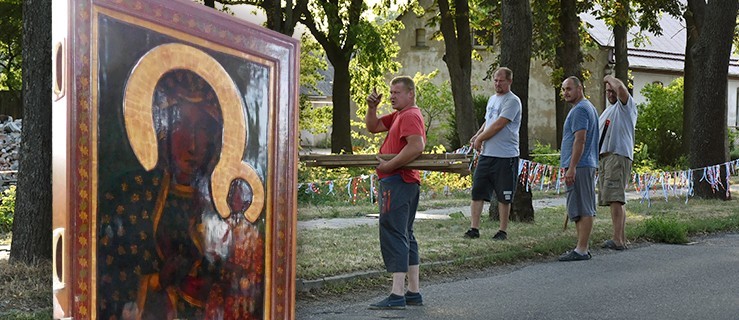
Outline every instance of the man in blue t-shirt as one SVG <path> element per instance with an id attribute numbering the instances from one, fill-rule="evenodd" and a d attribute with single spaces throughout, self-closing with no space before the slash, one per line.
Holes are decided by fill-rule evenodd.
<path id="1" fill-rule="evenodd" d="M 565 101 L 573 105 L 564 123 L 561 151 L 560 166 L 566 169 L 564 177 L 567 188 L 567 211 L 569 220 L 576 223 L 577 235 L 577 244 L 576 248 L 563 254 L 559 257 L 559 261 L 570 261 L 589 260 L 591 256 L 588 245 L 596 209 L 595 182 L 595 174 L 598 163 L 598 116 L 596 110 L 590 101 L 584 98 L 582 82 L 576 77 L 570 76 L 562 83 L 562 93 Z"/>

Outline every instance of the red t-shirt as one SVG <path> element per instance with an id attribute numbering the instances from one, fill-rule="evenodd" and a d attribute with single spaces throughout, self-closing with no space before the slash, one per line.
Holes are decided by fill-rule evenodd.
<path id="1" fill-rule="evenodd" d="M 391 113 L 380 118 L 384 126 L 389 129 L 386 137 L 380 149 L 380 154 L 398 154 L 407 144 L 406 136 L 420 135 L 426 141 L 425 126 L 420 109 L 416 107 L 408 107 L 403 110 Z M 389 173 L 377 172 L 379 179 L 398 174 L 400 174 L 403 179 L 406 183 L 420 183 L 420 175 L 418 170 L 404 169 L 399 169 Z"/>

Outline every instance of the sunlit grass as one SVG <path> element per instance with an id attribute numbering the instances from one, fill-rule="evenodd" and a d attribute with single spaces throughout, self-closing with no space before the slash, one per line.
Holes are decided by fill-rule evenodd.
<path id="1" fill-rule="evenodd" d="M 575 246 L 576 228 L 572 222 L 564 232 L 565 207 L 557 207 L 537 210 L 534 223 L 511 222 L 508 229 L 508 240 L 501 242 L 491 239 L 498 226 L 497 222 L 489 221 L 484 213 L 481 225 L 481 239 L 466 239 L 461 236 L 469 227 L 468 217 L 443 220 L 416 220 L 415 225 L 415 235 L 419 242 L 422 264 L 447 263 L 457 264 L 475 268 L 526 260 L 551 258 Z M 303 279 L 314 279 L 364 270 L 380 271 L 384 269 L 379 250 L 378 225 L 366 225 L 345 229 L 309 229 L 298 232 L 298 256 L 297 277 Z M 652 201 L 651 205 L 634 201 L 626 205 L 627 215 L 626 237 L 632 242 L 657 241 L 644 225 L 646 221 L 655 217 L 666 218 L 686 226 L 687 235 L 698 235 L 711 232 L 739 230 L 739 205 L 734 201 L 705 200 L 691 199 L 687 205 L 682 200 L 673 198 L 668 201 Z M 611 237 L 612 229 L 609 207 L 599 207 L 591 237 L 591 247 L 598 248 L 603 241 Z"/>

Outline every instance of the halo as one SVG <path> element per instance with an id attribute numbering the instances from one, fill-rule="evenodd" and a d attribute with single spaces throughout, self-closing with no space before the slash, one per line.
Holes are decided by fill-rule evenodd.
<path id="1" fill-rule="evenodd" d="M 147 171 L 153 170 L 158 161 L 158 153 L 156 133 L 153 123 L 152 101 L 156 84 L 166 72 L 177 69 L 189 70 L 200 76 L 214 89 L 222 110 L 223 124 L 222 146 L 220 158 L 211 176 L 211 187 L 214 205 L 220 216 L 227 219 L 231 214 L 227 201 L 228 191 L 232 181 L 238 178 L 245 179 L 252 189 L 252 203 L 244 214 L 249 222 L 255 222 L 260 215 L 264 205 L 264 187 L 261 180 L 252 166 L 241 160 L 244 153 L 247 132 L 244 117 L 244 110 L 239 91 L 224 68 L 213 57 L 198 49 L 183 44 L 171 43 L 158 46 L 146 53 L 134 66 L 125 88 L 123 106 L 125 126 L 128 139 L 138 160 Z"/>

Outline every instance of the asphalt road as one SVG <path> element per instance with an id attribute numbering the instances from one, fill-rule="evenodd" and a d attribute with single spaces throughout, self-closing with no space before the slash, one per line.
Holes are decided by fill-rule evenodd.
<path id="1" fill-rule="evenodd" d="M 492 269 L 486 274 L 463 280 L 432 284 L 421 283 L 425 306 L 408 307 L 404 310 L 367 310 L 368 305 L 385 297 L 387 293 L 383 292 L 365 300 L 348 299 L 327 303 L 298 303 L 297 319 L 534 319 L 739 319 L 739 234 L 728 234 L 698 239 L 692 245 L 670 245 L 660 244 L 646 245 L 620 252 L 595 250 L 591 261 L 567 262 L 553 261 Z"/>

